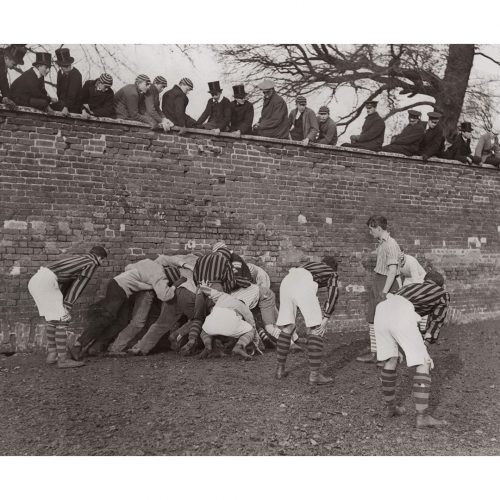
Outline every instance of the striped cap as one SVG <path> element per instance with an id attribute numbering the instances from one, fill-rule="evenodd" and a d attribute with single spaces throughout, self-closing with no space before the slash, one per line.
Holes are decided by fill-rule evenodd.
<path id="1" fill-rule="evenodd" d="M 153 81 L 154 84 L 159 84 L 167 86 L 168 84 L 166 79 L 162 76 L 156 76 Z"/>
<path id="2" fill-rule="evenodd" d="M 222 241 L 220 241 L 216 243 L 212 246 L 212 252 L 215 252 L 222 248 L 227 248 L 227 245 Z"/>
<path id="3" fill-rule="evenodd" d="M 298 96 L 296 99 L 296 103 L 302 105 L 306 105 L 307 103 L 307 99 L 303 96 Z"/>
<path id="4" fill-rule="evenodd" d="M 104 74 L 101 74 L 98 80 L 99 82 L 103 84 L 103 85 L 112 86 L 113 82 L 113 80 L 112 76 L 106 73 L 102 73 Z"/>
<path id="5" fill-rule="evenodd" d="M 328 107 L 326 106 L 321 106 L 319 109 L 319 114 L 330 114 L 330 111 Z"/>
<path id="6" fill-rule="evenodd" d="M 135 82 L 138 83 L 144 82 L 149 83 L 151 83 L 151 80 L 147 75 L 141 74 L 137 76 Z"/>
<path id="7" fill-rule="evenodd" d="M 179 85 L 184 85 L 188 87 L 192 90 L 194 87 L 192 81 L 188 78 L 185 77 L 180 80 Z"/>

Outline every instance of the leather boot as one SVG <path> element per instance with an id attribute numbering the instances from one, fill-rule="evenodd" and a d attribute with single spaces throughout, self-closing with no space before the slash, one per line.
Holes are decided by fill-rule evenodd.
<path id="1" fill-rule="evenodd" d="M 330 377 L 323 376 L 320 372 L 316 371 L 312 371 L 314 372 L 310 372 L 309 379 L 309 384 L 312 385 L 326 385 L 334 383 L 334 379 Z"/>
<path id="2" fill-rule="evenodd" d="M 447 424 L 446 420 L 440 420 L 435 418 L 428 414 L 417 414 L 416 421 L 416 427 L 420 429 L 423 428 L 433 428 L 443 426 Z"/>
<path id="3" fill-rule="evenodd" d="M 278 366 L 275 373 L 275 378 L 279 380 L 288 376 L 289 372 L 287 370 L 286 372 L 285 365 L 283 364 L 278 364 Z"/>
<path id="4" fill-rule="evenodd" d="M 395 417 L 403 415 L 405 411 L 404 407 L 403 407 L 395 405 L 393 406 L 388 406 L 385 411 L 385 414 L 387 418 Z"/>
<path id="5" fill-rule="evenodd" d="M 49 351 L 46 358 L 46 364 L 47 364 L 51 365 L 57 363 L 57 352 L 55 351 Z"/>
<path id="6" fill-rule="evenodd" d="M 250 360 L 253 358 L 246 352 L 245 347 L 244 348 L 241 344 L 237 343 L 233 349 L 231 354 L 240 357 L 245 360 Z"/>

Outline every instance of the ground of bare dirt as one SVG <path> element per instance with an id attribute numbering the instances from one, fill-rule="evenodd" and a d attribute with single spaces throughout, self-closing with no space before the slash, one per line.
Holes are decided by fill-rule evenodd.
<path id="1" fill-rule="evenodd" d="M 290 377 L 280 381 L 274 379 L 275 353 L 270 350 L 250 363 L 230 358 L 202 360 L 181 357 L 172 352 L 124 359 L 92 358 L 83 369 L 63 370 L 45 365 L 43 353 L 0 356 L 0 455 L 498 455 L 500 450 L 499 395 L 500 323 L 491 321 L 468 325 L 446 326 L 441 333 L 440 343 L 431 347 L 431 356 L 435 363 L 431 401 L 434 414 L 447 420 L 448 427 L 438 430 L 417 430 L 414 426 L 415 415 L 411 394 L 411 372 L 400 364 L 398 394 L 408 413 L 400 418 L 385 419 L 377 371 L 374 366 L 356 363 L 355 357 L 368 343 L 364 332 L 330 334 L 325 349 L 324 372 L 336 379 L 332 387 L 311 387 L 307 385 L 307 363 L 304 353 L 289 356 Z"/>

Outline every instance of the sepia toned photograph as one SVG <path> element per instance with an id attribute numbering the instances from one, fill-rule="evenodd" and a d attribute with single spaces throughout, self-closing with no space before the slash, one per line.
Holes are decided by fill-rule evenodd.
<path id="1" fill-rule="evenodd" d="M 500 258 L 500 43 L 11 43 L 37 39 L 22 28 L 0 41 L 0 249 L 1 265 L 0 338 L 0 456 L 85 458 L 92 468 L 97 457 L 144 457 L 192 457 L 181 468 L 213 467 L 215 457 L 234 457 L 244 483 L 256 478 L 261 464 L 241 457 L 275 458 L 263 468 L 278 478 L 286 457 L 321 458 L 358 457 L 491 457 L 499 456 Z M 294 28 L 279 39 L 305 38 Z M 176 492 L 172 498 L 192 498 Z M 60 38 L 54 28 L 50 41 Z"/>

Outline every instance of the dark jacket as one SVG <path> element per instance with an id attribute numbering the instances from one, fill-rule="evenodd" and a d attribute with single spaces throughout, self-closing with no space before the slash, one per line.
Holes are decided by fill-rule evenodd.
<path id="1" fill-rule="evenodd" d="M 192 127 L 196 125 L 195 120 L 185 113 L 189 100 L 187 96 L 177 84 L 173 88 L 165 92 L 162 99 L 162 108 L 163 114 L 177 126 L 182 127 Z"/>
<path id="2" fill-rule="evenodd" d="M 357 147 L 374 151 L 378 151 L 381 149 L 384 139 L 385 127 L 385 123 L 384 121 L 377 112 L 376 112 L 366 116 L 360 135 L 354 145 Z"/>
<path id="3" fill-rule="evenodd" d="M 114 96 L 114 101 L 116 116 L 116 118 L 121 119 L 139 121 L 147 124 L 153 127 L 156 126 L 156 122 L 150 117 L 140 112 L 140 109 L 144 109 L 144 94 L 141 94 L 135 84 L 128 84 L 121 88 Z"/>
<path id="4" fill-rule="evenodd" d="M 320 144 L 336 145 L 338 140 L 336 124 L 330 117 L 324 123 L 318 120 L 319 126 L 319 131 L 318 140 L 314 141 Z"/>
<path id="5" fill-rule="evenodd" d="M 2 97 L 10 97 L 10 88 L 8 78 L 8 70 L 5 63 L 4 50 L 0 48 L 0 92 Z"/>
<path id="6" fill-rule="evenodd" d="M 231 106 L 230 102 L 226 97 L 222 97 L 217 103 L 212 97 L 207 102 L 206 108 L 197 121 L 198 125 L 205 125 L 206 128 L 217 128 L 224 132 L 228 128 L 231 118 Z"/>
<path id="7" fill-rule="evenodd" d="M 21 106 L 26 106 L 35 108 L 45 110 L 51 101 L 45 88 L 44 77 L 39 78 L 33 67 L 19 76 L 11 85 L 11 99 L 17 104 Z"/>
<path id="8" fill-rule="evenodd" d="M 425 132 L 420 145 L 420 153 L 425 160 L 431 157 L 436 156 L 440 157 L 442 155 L 444 147 L 444 134 L 443 129 L 440 123 L 436 123 L 438 124 L 432 129 L 428 128 Z"/>
<path id="9" fill-rule="evenodd" d="M 254 115 L 254 109 L 253 104 L 246 100 L 242 105 L 238 105 L 236 101 L 232 101 L 230 104 L 231 108 L 231 112 L 230 131 L 235 131 L 239 130 L 243 134 L 250 134 L 252 130 L 252 126 Z"/>
<path id="10" fill-rule="evenodd" d="M 308 138 L 311 141 L 315 140 L 319 131 L 319 127 L 318 120 L 314 111 L 306 107 L 302 115 L 302 134 L 301 134 L 304 139 Z M 298 111 L 298 109 L 296 108 L 290 112 L 289 117 L 289 126 L 292 131 Z"/>
<path id="11" fill-rule="evenodd" d="M 114 91 L 108 86 L 105 91 L 98 91 L 96 88 L 96 84 L 97 80 L 87 80 L 83 86 L 82 91 L 82 105 L 85 104 L 89 107 L 93 114 L 98 117 L 106 117 L 113 118 L 115 117 L 114 104 Z"/>
<path id="12" fill-rule="evenodd" d="M 156 123 L 160 123 L 164 119 L 164 115 L 160 107 L 159 94 L 158 90 L 153 83 L 149 88 L 144 97 L 144 114 L 152 118 Z"/>
<path id="13" fill-rule="evenodd" d="M 393 137 L 390 144 L 383 147 L 383 151 L 391 152 L 408 155 L 406 156 L 418 155 L 421 142 L 425 133 L 425 123 L 419 120 L 416 124 L 409 124 L 403 129 L 401 133 Z"/>
<path id="14" fill-rule="evenodd" d="M 454 140 L 452 144 L 442 155 L 442 157 L 448 159 L 457 160 L 464 163 L 467 163 L 467 157 L 470 157 L 472 153 L 470 145 L 471 141 L 470 139 L 465 139 L 460 133 Z"/>
<path id="15" fill-rule="evenodd" d="M 287 139 L 289 138 L 289 130 L 288 111 L 287 106 L 283 98 L 274 92 L 269 99 L 264 98 L 264 102 L 261 115 L 258 124 L 259 125 L 256 133 L 261 136 L 267 137 Z"/>
<path id="16" fill-rule="evenodd" d="M 74 113 L 81 113 L 82 81 L 82 76 L 78 69 L 74 68 L 67 74 L 63 73 L 60 69 L 57 74 L 57 82 L 56 86 L 57 90 L 58 103 L 61 108 L 67 107 L 69 112 Z"/>

